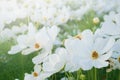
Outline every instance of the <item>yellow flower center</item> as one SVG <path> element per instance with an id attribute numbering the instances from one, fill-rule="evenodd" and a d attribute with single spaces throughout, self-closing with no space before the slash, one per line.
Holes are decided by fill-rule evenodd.
<path id="1" fill-rule="evenodd" d="M 98 52 L 94 51 L 93 51 L 91 56 L 93 60 L 98 59 L 99 55 Z"/>
<path id="2" fill-rule="evenodd" d="M 45 16 L 43 17 L 44 21 L 47 21 L 47 17 Z"/>
<path id="3" fill-rule="evenodd" d="M 66 19 L 62 18 L 62 22 L 65 22 L 65 20 Z"/>
<path id="4" fill-rule="evenodd" d="M 81 40 L 82 39 L 82 35 L 80 34 L 77 35 L 73 38 L 77 38 Z"/>
<path id="5" fill-rule="evenodd" d="M 37 49 L 41 48 L 39 47 L 41 46 L 37 43 L 35 43 L 34 47 Z"/>
<path id="6" fill-rule="evenodd" d="M 33 74 L 34 77 L 37 77 L 38 75 L 37 71 L 36 73 L 35 71 Z"/>

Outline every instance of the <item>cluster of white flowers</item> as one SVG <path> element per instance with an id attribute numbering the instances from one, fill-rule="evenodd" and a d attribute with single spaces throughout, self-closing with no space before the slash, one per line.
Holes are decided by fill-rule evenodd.
<path id="1" fill-rule="evenodd" d="M 119 12 L 120 8 L 119 0 L 110 0 L 112 1 L 106 0 L 72 0 L 20 0 L 1 0 L 0 3 L 0 41 L 5 41 L 5 39 L 13 39 L 16 41 L 16 45 L 12 46 L 10 50 L 9 49 L 8 54 L 12 54 L 21 53 L 24 55 L 27 55 L 38 51 L 38 55 L 33 58 L 32 61 L 35 65 L 34 70 L 31 74 L 25 73 L 25 77 L 24 80 L 44 80 L 51 76 L 52 75 L 58 72 L 72 72 L 77 71 L 80 69 L 85 70 L 89 70 L 93 68 L 93 67 L 97 68 L 101 68 L 106 67 L 110 64 L 110 69 L 120 69 L 120 10 Z M 53 48 L 56 44 L 55 43 L 59 37 L 57 37 L 61 29 L 59 27 L 60 25 L 67 24 L 68 21 L 81 20 L 88 11 L 89 11 L 92 10 L 95 12 L 100 16 L 104 15 L 104 21 L 100 23 L 100 28 L 93 32 L 92 31 L 88 29 L 78 33 L 78 35 L 65 39 L 64 42 L 60 41 L 60 46 L 56 47 L 55 49 Z M 100 21 L 98 17 L 96 17 L 92 20 L 94 24 L 98 24 Z M 108 14 L 106 15 L 102 14 L 104 13 Z M 62 45 L 64 47 L 59 47 Z"/>
<path id="2" fill-rule="evenodd" d="M 120 48 L 119 50 L 120 46 L 120 19 L 119 21 L 120 16 L 120 12 L 110 12 L 109 14 L 104 16 L 104 21 L 101 26 L 101 27 L 100 31 L 99 29 L 100 33 L 99 35 L 101 35 L 105 37 L 111 37 L 115 39 L 116 41 L 113 46 L 112 51 L 113 49 L 113 53 L 110 59 L 109 58 L 110 64 L 110 69 L 107 70 L 110 71 L 113 69 L 120 69 Z"/>

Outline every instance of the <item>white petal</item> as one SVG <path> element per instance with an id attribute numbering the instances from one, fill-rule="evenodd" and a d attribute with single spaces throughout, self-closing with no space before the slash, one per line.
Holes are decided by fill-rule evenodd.
<path id="1" fill-rule="evenodd" d="M 15 54 L 21 51 L 22 50 L 24 49 L 19 47 L 21 46 L 17 45 L 14 45 L 16 46 L 12 46 L 10 51 L 8 51 L 8 54 Z"/>
<path id="2" fill-rule="evenodd" d="M 116 52 L 120 51 L 120 39 L 116 41 L 112 49 L 114 50 L 112 51 L 118 51 Z"/>
<path id="3" fill-rule="evenodd" d="M 95 42 L 93 48 L 95 50 L 99 53 L 101 53 L 102 49 L 103 51 L 104 46 L 106 46 L 107 41 L 108 40 L 100 37 L 99 37 L 95 39 Z"/>
<path id="4" fill-rule="evenodd" d="M 107 39 L 109 38 L 104 38 L 98 37 L 100 38 L 96 38 L 94 45 L 94 48 L 93 49 L 97 51 L 99 54 L 103 54 L 109 50 L 111 49 L 114 44 L 115 40 L 113 38 Z"/>
<path id="5" fill-rule="evenodd" d="M 28 32 L 29 35 L 34 35 L 36 32 L 36 30 L 35 25 L 34 27 L 32 23 L 29 23 Z"/>
<path id="6" fill-rule="evenodd" d="M 22 51 L 23 56 L 24 55 L 27 55 L 35 51 L 35 49 L 33 48 L 28 48 Z"/>
<path id="7" fill-rule="evenodd" d="M 25 75 L 24 80 L 34 80 L 34 78 L 31 74 L 25 73 Z"/>
<path id="8" fill-rule="evenodd" d="M 116 35 L 120 34 L 120 32 L 119 34 L 120 30 L 119 26 L 116 25 L 112 22 L 107 21 L 109 22 L 104 22 L 102 25 L 101 31 L 106 34 L 111 35 Z"/>
<path id="9" fill-rule="evenodd" d="M 19 37 L 18 35 L 17 41 L 21 48 L 22 47 L 26 47 L 26 42 L 28 41 L 26 41 L 28 36 L 24 35 L 20 35 Z"/>
<path id="10" fill-rule="evenodd" d="M 69 62 L 68 62 L 65 67 L 65 71 L 69 71 L 73 68 L 73 64 Z"/>
<path id="11" fill-rule="evenodd" d="M 88 70 L 92 69 L 93 65 L 91 60 L 86 58 L 86 60 L 81 60 L 80 63 L 81 61 L 80 65 L 83 70 Z"/>
<path id="12" fill-rule="evenodd" d="M 54 41 L 56 37 L 60 30 L 57 26 L 52 26 L 49 30 L 48 28 L 48 33 L 52 39 Z"/>
<path id="13" fill-rule="evenodd" d="M 34 64 L 39 64 L 44 61 L 44 58 L 50 53 L 46 52 L 41 54 L 40 54 L 33 58 L 32 61 Z"/>
<path id="14" fill-rule="evenodd" d="M 43 74 L 42 72 L 36 80 L 44 80 L 54 74 L 55 73 L 45 72 Z"/>
<path id="15" fill-rule="evenodd" d="M 99 59 L 99 60 L 103 60 L 104 61 L 109 59 L 112 55 L 112 51 L 111 51 L 107 52 L 107 53 L 100 56 Z"/>
<path id="16" fill-rule="evenodd" d="M 57 48 L 55 52 L 55 53 L 59 55 L 59 58 L 62 60 L 60 61 L 66 62 L 67 59 L 69 55 L 67 52 L 68 51 L 64 48 Z"/>
<path id="17" fill-rule="evenodd" d="M 91 50 L 91 48 L 90 48 L 85 44 L 83 44 L 85 43 L 77 39 L 72 39 L 74 38 L 70 39 L 67 39 L 65 42 L 65 46 L 70 55 L 77 56 L 78 55 L 79 57 L 79 54 L 81 58 L 84 57 L 90 56 L 89 55 L 89 54 Z"/>
<path id="18" fill-rule="evenodd" d="M 100 68 L 107 67 L 108 66 L 108 62 L 102 60 L 99 60 L 95 61 L 93 65 L 94 65 L 95 68 Z"/>
<path id="19" fill-rule="evenodd" d="M 34 71 L 38 73 L 40 73 L 41 69 L 41 65 L 37 65 L 37 63 L 34 67 Z"/>
<path id="20" fill-rule="evenodd" d="M 106 52 L 112 48 L 115 42 L 116 41 L 112 38 L 110 38 L 107 42 L 104 48 L 101 53 L 105 53 Z"/>
<path id="21" fill-rule="evenodd" d="M 82 37 L 84 38 L 80 39 L 90 48 L 92 47 L 93 41 L 94 35 L 93 37 L 93 32 L 90 30 L 84 30 L 82 33 Z"/>
<path id="22" fill-rule="evenodd" d="M 46 30 L 44 26 L 41 30 L 40 28 L 40 30 L 35 37 L 38 43 L 39 42 L 40 43 L 42 47 L 47 45 L 50 40 L 49 35 L 48 35 Z"/>

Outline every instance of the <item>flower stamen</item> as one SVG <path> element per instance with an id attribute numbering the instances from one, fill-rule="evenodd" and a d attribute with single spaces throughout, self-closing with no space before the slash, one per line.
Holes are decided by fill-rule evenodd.
<path id="1" fill-rule="evenodd" d="M 82 35 L 80 34 L 77 35 L 73 38 L 77 38 L 81 40 L 82 39 Z"/>
<path id="2" fill-rule="evenodd" d="M 35 43 L 34 47 L 37 49 L 41 48 L 39 47 L 41 46 L 37 43 Z"/>
<path id="3" fill-rule="evenodd" d="M 99 55 L 98 56 L 98 52 L 94 51 L 92 52 L 92 56 L 91 56 L 93 60 L 98 59 Z"/>
<path id="4" fill-rule="evenodd" d="M 33 74 L 34 77 L 37 77 L 38 75 L 37 71 L 36 73 L 35 71 Z"/>

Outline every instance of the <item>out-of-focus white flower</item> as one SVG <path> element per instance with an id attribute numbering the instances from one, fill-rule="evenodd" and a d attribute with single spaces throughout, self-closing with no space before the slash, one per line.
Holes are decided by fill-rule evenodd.
<path id="1" fill-rule="evenodd" d="M 51 49 L 52 46 L 51 46 L 53 42 L 55 39 L 55 38 L 57 35 L 59 31 L 59 29 L 55 26 L 54 26 L 50 28 L 46 29 L 46 27 L 44 27 L 38 31 L 36 29 L 33 24 L 29 24 L 29 26 L 28 33 L 25 35 L 20 35 L 17 39 L 18 44 L 14 46 L 12 46 L 11 50 L 7 53 L 11 54 L 15 54 L 21 51 L 22 51 L 22 54 L 26 55 L 32 53 L 32 52 L 40 50 L 42 48 L 46 48 L 46 47 L 50 49 Z M 54 33 L 54 31 L 55 29 L 56 31 L 55 32 L 57 33 Z"/>
<path id="2" fill-rule="evenodd" d="M 6 40 L 10 40 L 11 39 L 16 40 L 16 37 L 20 34 L 21 34 L 25 33 L 28 29 L 28 27 L 24 25 L 25 26 L 21 26 L 17 27 L 19 26 L 14 26 L 10 29 L 11 28 L 3 28 L 0 33 L 0 41 L 5 42 Z"/>
<path id="3" fill-rule="evenodd" d="M 59 9 L 58 7 L 58 9 L 54 7 L 43 7 L 45 8 L 41 8 L 39 11 L 39 9 L 35 11 L 33 15 L 30 16 L 32 21 L 37 22 L 41 24 L 47 26 L 45 25 L 50 26 L 57 25 L 65 23 L 69 20 L 70 14 L 69 9 L 65 7 L 64 9 L 64 7 Z"/>
<path id="4" fill-rule="evenodd" d="M 93 2 L 92 3 L 92 7 L 94 11 L 98 14 L 106 13 L 107 12 L 111 10 L 115 10 L 113 9 L 116 8 L 119 2 L 119 0 L 110 0 L 112 1 L 106 0 L 94 0 L 96 1 L 92 0 Z M 108 6 L 106 6 L 107 4 Z M 108 5 L 108 4 L 109 4 L 110 5 Z"/>
<path id="5" fill-rule="evenodd" d="M 66 0 L 67 7 L 68 5 L 70 7 L 70 11 L 71 15 L 70 19 L 75 20 L 81 20 L 83 18 L 84 14 L 88 12 L 91 8 L 92 2 L 92 0 L 87 1 L 89 0 Z"/>
<path id="6" fill-rule="evenodd" d="M 26 11 L 24 9 L 24 7 L 23 9 L 21 4 L 20 6 L 20 2 L 19 4 L 17 0 L 8 0 L 10 1 L 6 0 L 1 0 L 0 3 L 0 19 L 1 19 L 3 24 L 9 24 L 17 19 L 21 19 L 22 17 L 22 19 L 26 17 Z"/>
<path id="7" fill-rule="evenodd" d="M 21 34 L 26 32 L 28 30 L 28 26 L 27 25 L 24 25 L 20 26 L 13 26 L 11 30 L 12 30 L 13 33 L 17 35 L 17 34 Z"/>
<path id="8" fill-rule="evenodd" d="M 1 33 L 4 27 L 4 26 L 3 22 L 2 24 L 0 20 L 0 33 Z"/>
<path id="9" fill-rule="evenodd" d="M 88 70 L 92 68 L 92 67 L 99 68 L 105 67 L 108 66 L 108 62 L 106 62 L 107 59 L 111 57 L 112 53 L 112 52 L 109 51 L 114 44 L 114 39 L 112 38 L 108 39 L 104 38 L 95 38 L 93 34 L 91 34 L 93 32 L 91 32 L 86 35 L 91 35 L 85 39 L 67 39 L 65 42 L 65 46 L 67 50 L 70 54 L 71 55 L 71 59 L 69 63 L 67 65 L 66 63 L 66 70 L 71 71 L 75 71 L 79 69 L 80 68 L 82 68 L 84 70 Z M 70 62 L 71 62 L 73 63 L 70 64 Z M 84 38 L 84 35 L 83 36 Z"/>
<path id="10" fill-rule="evenodd" d="M 6 40 L 15 39 L 16 37 L 16 36 L 12 31 L 11 29 L 7 29 L 7 28 L 3 30 L 0 32 L 0 40 L 1 42 L 5 42 Z"/>

